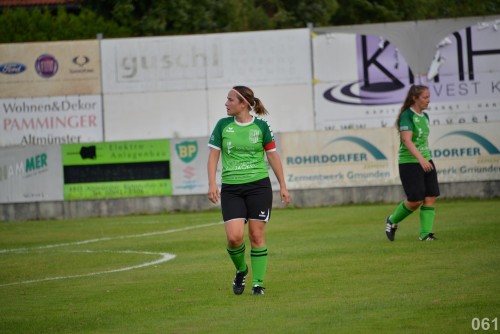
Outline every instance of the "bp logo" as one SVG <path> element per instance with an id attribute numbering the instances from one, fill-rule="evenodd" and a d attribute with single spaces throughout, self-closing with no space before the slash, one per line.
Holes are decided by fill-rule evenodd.
<path id="1" fill-rule="evenodd" d="M 185 141 L 175 145 L 177 154 L 178 156 L 183 162 L 188 163 L 192 161 L 196 156 L 198 151 L 198 148 L 197 141 Z"/>

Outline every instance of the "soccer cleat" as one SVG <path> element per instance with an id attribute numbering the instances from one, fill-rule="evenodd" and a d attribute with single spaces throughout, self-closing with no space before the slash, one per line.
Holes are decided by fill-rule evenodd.
<path id="1" fill-rule="evenodd" d="M 434 233 L 430 233 L 428 234 L 424 237 L 420 237 L 419 240 L 424 241 L 430 241 L 437 240 L 437 239 L 434 235 Z"/>
<path id="2" fill-rule="evenodd" d="M 247 266 L 244 272 L 242 272 L 236 271 L 235 277 L 233 283 L 233 290 L 234 294 L 239 295 L 243 293 L 245 288 L 245 278 L 248 273 L 248 266 Z"/>
<path id="3" fill-rule="evenodd" d="M 394 241 L 395 237 L 395 234 L 398 227 L 398 224 L 392 224 L 389 218 L 390 217 L 389 215 L 386 219 L 386 234 L 387 238 L 391 241 Z"/>
<path id="4" fill-rule="evenodd" d="M 254 286 L 252 289 L 252 295 L 262 295 L 266 294 L 264 292 L 265 288 L 260 286 Z"/>

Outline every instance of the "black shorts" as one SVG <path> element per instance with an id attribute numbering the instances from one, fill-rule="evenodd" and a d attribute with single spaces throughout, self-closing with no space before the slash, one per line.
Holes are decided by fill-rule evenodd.
<path id="1" fill-rule="evenodd" d="M 266 222 L 270 220 L 273 198 L 273 196 L 270 179 L 269 177 L 249 183 L 241 184 L 222 184 L 221 189 L 221 205 L 223 218 L 224 222 L 235 219 L 256 220 L 260 220 Z"/>
<path id="2" fill-rule="evenodd" d="M 415 202 L 424 200 L 425 197 L 436 197 L 440 195 L 439 186 L 435 166 L 432 160 L 429 162 L 434 166 L 433 170 L 429 172 L 425 172 L 419 163 L 409 163 L 399 164 L 399 175 L 408 201 Z"/>

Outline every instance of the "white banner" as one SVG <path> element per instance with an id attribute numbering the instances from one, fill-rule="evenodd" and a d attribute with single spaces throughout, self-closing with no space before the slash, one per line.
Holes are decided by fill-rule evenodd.
<path id="1" fill-rule="evenodd" d="M 61 149 L 59 145 L 52 146 L 34 146 L 20 147 L 0 148 L 0 203 L 30 202 L 51 201 L 63 201 L 63 182 L 61 154 Z"/>
<path id="2" fill-rule="evenodd" d="M 466 124 L 451 126 L 438 126 L 432 127 L 429 143 L 438 174 L 439 182 L 472 181 L 500 180 L 500 140 L 499 123 L 481 124 Z"/>
<path id="3" fill-rule="evenodd" d="M 0 123 L 1 127 L 0 138 L 0 146 L 17 145 L 47 145 L 68 143 L 97 142 L 103 140 L 102 109 L 100 95 L 83 95 L 81 96 L 65 96 L 32 98 L 6 99 L 0 100 Z"/>
<path id="4" fill-rule="evenodd" d="M 171 174 L 173 195 L 204 194 L 208 194 L 208 176 L 207 171 L 208 153 L 209 149 L 207 145 L 209 137 L 192 138 L 174 139 L 170 141 L 171 145 L 170 151 L 171 153 Z M 220 182 L 220 176 L 221 170 L 219 161 L 219 167 L 217 173 L 217 181 Z"/>
<path id="5" fill-rule="evenodd" d="M 429 86 L 431 95 L 430 114 L 433 124 L 475 123 L 500 121 L 500 32 L 494 29 L 495 22 L 484 22 L 480 25 L 470 26 L 444 37 L 435 47 L 436 52 L 434 58 L 429 61 L 427 73 L 415 76 L 398 48 L 391 42 L 391 38 L 397 40 L 406 51 L 413 49 L 413 54 L 418 54 L 426 42 L 426 38 L 406 38 L 408 42 L 414 45 L 403 45 L 405 33 L 415 35 L 422 32 L 417 25 L 409 22 L 408 29 L 395 29 L 396 25 L 387 24 L 383 27 L 387 33 L 380 35 L 366 35 L 355 33 L 324 33 L 313 38 L 313 52 L 315 92 L 315 125 L 317 130 L 330 130 L 350 128 L 384 127 L 393 125 L 410 85 L 419 83 Z M 435 35 L 442 32 L 436 28 Z"/>
<path id="6" fill-rule="evenodd" d="M 311 82 L 310 38 L 308 29 L 285 30 L 182 36 L 103 40 L 101 45 L 103 66 L 103 93 L 142 92 L 196 90 L 231 86 L 241 84 L 250 86 L 261 85 L 302 84 Z"/>
<path id="7" fill-rule="evenodd" d="M 303 189 L 360 186 L 383 185 L 397 184 L 399 180 L 395 156 L 397 141 L 397 132 L 390 129 L 366 129 L 364 130 L 357 130 L 322 132 L 307 132 L 282 134 L 283 155 L 282 156 L 287 184 L 290 189 Z"/>
<path id="8" fill-rule="evenodd" d="M 106 137 L 106 141 L 139 140 L 161 138 L 185 138 L 204 135 L 208 135 L 209 128 L 207 123 L 206 106 L 207 101 L 206 92 L 202 90 L 192 91 L 152 92 L 144 93 L 110 94 L 104 96 L 104 103 L 105 117 L 104 122 Z M 224 108 L 224 100 L 219 103 Z"/>
<path id="9" fill-rule="evenodd" d="M 204 136 L 209 136 L 213 128 L 219 119 L 228 115 L 225 105 L 229 88 L 222 89 L 158 92 L 118 94 L 108 94 L 104 96 L 104 122 L 106 141 L 139 140 L 161 138 L 186 138 Z M 295 86 L 262 86 L 252 87 L 256 97 L 260 98 L 269 113 L 265 117 L 270 123 L 275 132 L 298 131 L 312 131 L 314 127 L 314 117 L 312 101 L 312 90 L 309 84 Z"/>

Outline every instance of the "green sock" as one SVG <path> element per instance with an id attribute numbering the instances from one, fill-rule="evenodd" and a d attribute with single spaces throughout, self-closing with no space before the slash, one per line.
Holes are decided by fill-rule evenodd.
<path id="1" fill-rule="evenodd" d="M 426 236 L 430 233 L 432 232 L 433 224 L 435 216 L 435 207 L 421 206 L 420 211 L 420 237 L 422 238 Z"/>
<path id="2" fill-rule="evenodd" d="M 398 205 L 398 206 L 394 212 L 389 218 L 392 224 L 397 224 L 407 217 L 408 216 L 414 212 L 404 206 L 404 201 Z"/>
<path id="3" fill-rule="evenodd" d="M 245 271 L 247 266 L 245 260 L 245 243 L 243 243 L 240 247 L 236 248 L 227 247 L 227 251 L 231 259 L 235 266 L 236 270 L 240 272 L 244 272 Z"/>
<path id="4" fill-rule="evenodd" d="M 263 284 L 265 277 L 267 266 L 267 259 L 268 251 L 267 246 L 256 248 L 251 248 L 251 255 L 252 277 L 252 286 L 263 286 Z"/>

